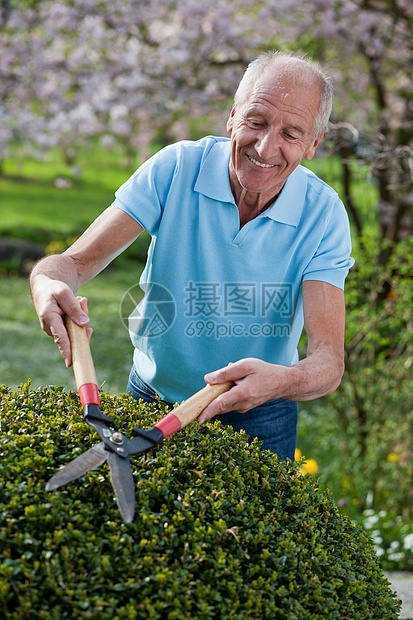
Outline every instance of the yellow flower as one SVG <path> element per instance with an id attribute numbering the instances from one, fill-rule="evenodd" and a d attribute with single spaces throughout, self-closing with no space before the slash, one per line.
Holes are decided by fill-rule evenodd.
<path id="1" fill-rule="evenodd" d="M 387 457 L 387 461 L 393 463 L 398 461 L 398 455 L 395 453 L 389 453 Z"/>
<path id="2" fill-rule="evenodd" d="M 63 241 L 53 241 L 46 247 L 45 251 L 47 255 L 49 255 L 63 252 L 65 249 L 65 245 Z"/>
<path id="3" fill-rule="evenodd" d="M 318 466 L 317 462 L 313 459 L 306 459 L 306 462 L 302 464 L 301 469 L 300 467 L 300 472 L 302 475 L 309 474 L 316 474 L 318 470 Z M 300 449 L 296 447 L 295 452 L 295 461 L 297 461 L 302 458 L 302 453 Z"/>
<path id="4" fill-rule="evenodd" d="M 303 473 L 308 473 L 313 475 L 317 473 L 318 469 L 318 465 L 316 461 L 313 459 L 307 459 L 305 463 L 303 463 L 302 468 Z"/>

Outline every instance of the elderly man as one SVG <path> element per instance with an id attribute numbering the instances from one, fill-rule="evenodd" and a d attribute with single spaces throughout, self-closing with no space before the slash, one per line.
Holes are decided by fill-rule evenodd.
<path id="1" fill-rule="evenodd" d="M 54 338 L 68 366 L 71 362 L 70 345 L 61 315 L 66 314 L 83 327 L 90 323 L 84 299 L 80 310 L 75 297 L 76 291 L 105 267 L 146 229 L 152 237 L 147 263 L 140 280 L 146 295 L 130 319 L 130 331 L 134 349 L 134 359 L 127 389 L 136 397 L 149 401 L 159 398 L 169 403 L 180 402 L 207 383 L 234 382 L 234 387 L 211 402 L 198 419 L 199 423 L 218 415 L 221 421 L 262 441 L 262 446 L 283 458 L 294 458 L 298 403 L 332 393 L 342 378 L 345 311 L 343 290 L 345 277 L 353 263 L 347 214 L 336 193 L 299 163 L 313 157 L 327 125 L 332 105 L 332 85 L 317 64 L 288 54 L 267 52 L 250 64 L 238 88 L 227 124 L 230 139 L 210 136 L 195 142 L 185 141 L 166 147 L 150 159 L 116 192 L 116 200 L 64 254 L 45 258 L 35 266 L 30 279 L 33 301 L 43 329 Z M 304 324 L 309 344 L 305 359 L 298 360 L 297 346 Z M 156 314 L 158 329 L 148 329 Z"/>

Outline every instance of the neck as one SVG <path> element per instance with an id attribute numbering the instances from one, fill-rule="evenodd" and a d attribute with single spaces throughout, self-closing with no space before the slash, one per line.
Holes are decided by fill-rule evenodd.
<path id="1" fill-rule="evenodd" d="M 255 218 L 269 208 L 276 200 L 281 192 L 282 187 L 268 199 L 266 200 L 268 194 L 264 194 L 260 193 L 252 192 L 242 188 L 240 192 L 237 193 L 233 191 L 239 213 L 240 227 L 241 228 L 248 222 Z"/>

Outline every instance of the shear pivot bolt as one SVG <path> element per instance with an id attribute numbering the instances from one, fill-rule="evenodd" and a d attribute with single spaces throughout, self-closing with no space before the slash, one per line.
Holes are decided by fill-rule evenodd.
<path id="1" fill-rule="evenodd" d="M 122 434 L 118 432 L 114 432 L 110 438 L 110 440 L 114 443 L 118 444 L 122 444 L 123 442 L 123 438 Z"/>

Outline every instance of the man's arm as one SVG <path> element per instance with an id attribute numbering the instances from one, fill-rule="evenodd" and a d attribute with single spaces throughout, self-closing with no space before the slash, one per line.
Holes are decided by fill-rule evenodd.
<path id="1" fill-rule="evenodd" d="M 218 414 L 233 410 L 242 413 L 271 399 L 282 398 L 298 401 L 308 401 L 334 392 L 340 383 L 344 368 L 344 342 L 345 314 L 344 295 L 342 290 L 327 283 L 316 281 L 307 281 L 302 284 L 305 327 L 308 339 L 307 357 L 291 367 L 272 364 L 253 358 L 243 359 L 215 372 L 206 375 L 205 380 L 209 383 L 221 383 L 232 380 L 236 386 L 213 401 L 204 411 L 198 419 L 199 424 Z"/>
<path id="2" fill-rule="evenodd" d="M 134 219 L 116 207 L 110 205 L 91 225 L 76 242 L 61 255 L 54 255 L 44 258 L 34 267 L 30 276 L 30 287 L 33 301 L 42 329 L 52 336 L 68 366 L 71 364 L 71 352 L 69 340 L 62 317 L 67 314 L 75 323 L 85 327 L 89 322 L 86 305 L 81 310 L 75 297 L 77 290 L 101 271 L 139 236 L 143 229 Z"/>

